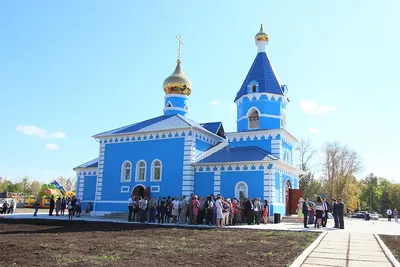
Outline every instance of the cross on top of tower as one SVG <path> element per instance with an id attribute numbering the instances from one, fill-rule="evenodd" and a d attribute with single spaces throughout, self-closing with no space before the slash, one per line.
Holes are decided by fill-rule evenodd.
<path id="1" fill-rule="evenodd" d="M 179 43 L 178 50 L 178 60 L 180 63 L 181 49 L 181 45 L 185 44 L 184 43 L 182 37 L 182 35 L 177 36 L 175 37 L 177 38 Z"/>

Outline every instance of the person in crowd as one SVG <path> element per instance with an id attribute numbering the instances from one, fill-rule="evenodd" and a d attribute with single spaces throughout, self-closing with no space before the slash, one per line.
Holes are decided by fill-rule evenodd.
<path id="1" fill-rule="evenodd" d="M 188 224 L 192 224 L 193 220 L 193 205 L 194 193 L 192 193 L 190 199 L 188 201 Z"/>
<path id="2" fill-rule="evenodd" d="M 338 228 L 340 229 L 344 229 L 344 204 L 340 198 L 339 197 L 338 202 L 336 207 L 336 211 L 338 218 Z"/>
<path id="3" fill-rule="evenodd" d="M 263 224 L 267 224 L 268 222 L 269 210 L 268 201 L 266 200 L 264 200 L 263 207 L 262 220 Z"/>
<path id="4" fill-rule="evenodd" d="M 146 218 L 147 201 L 147 199 L 145 198 L 141 198 L 143 197 L 139 196 L 139 206 L 140 218 L 140 222 L 143 223 L 145 222 Z"/>
<path id="5" fill-rule="evenodd" d="M 93 207 L 92 202 L 89 202 L 85 210 L 85 214 L 89 215 L 90 217 L 91 212 L 93 209 Z"/>
<path id="6" fill-rule="evenodd" d="M 167 197 L 166 206 L 166 223 L 169 223 L 170 221 L 172 210 L 172 201 L 170 196 Z"/>
<path id="7" fill-rule="evenodd" d="M 185 224 L 187 221 L 188 203 L 186 199 L 186 196 L 183 196 L 181 201 L 180 208 L 180 216 L 179 223 L 181 224 Z"/>
<path id="8" fill-rule="evenodd" d="M 9 204 L 7 200 L 6 199 L 3 203 L 2 207 L 1 210 L 2 208 L 1 213 L 3 214 L 7 214 L 7 212 L 9 208 Z"/>
<path id="9" fill-rule="evenodd" d="M 253 208 L 254 214 L 254 223 L 258 225 L 260 224 L 261 216 L 261 205 L 259 199 L 260 198 L 255 198 L 254 203 L 254 210 Z"/>
<path id="10" fill-rule="evenodd" d="M 160 201 L 159 208 L 159 214 L 160 212 L 159 219 L 159 223 L 164 223 L 166 219 L 167 204 L 167 200 L 166 197 L 162 197 L 164 198 Z"/>
<path id="11" fill-rule="evenodd" d="M 50 196 L 50 201 L 49 212 L 49 216 L 53 216 L 53 213 L 55 205 L 54 196 Z"/>
<path id="12" fill-rule="evenodd" d="M 9 207 L 9 211 L 10 209 L 9 213 L 12 214 L 13 214 L 16 208 L 16 201 L 15 203 L 14 199 L 12 199 L 10 204 Z"/>
<path id="13" fill-rule="evenodd" d="M 247 218 L 247 221 L 248 225 L 253 225 L 254 223 L 254 205 L 252 199 L 252 197 L 249 197 L 246 203 L 245 209 Z"/>
<path id="14" fill-rule="evenodd" d="M 75 204 L 75 211 L 76 217 L 80 217 L 82 210 L 82 208 L 81 203 L 79 198 L 78 198 Z"/>
<path id="15" fill-rule="evenodd" d="M 243 220 L 243 210 L 242 203 L 239 201 L 235 200 L 236 204 L 236 211 L 235 220 L 235 224 L 241 224 Z"/>
<path id="16" fill-rule="evenodd" d="M 397 209 L 394 209 L 393 215 L 394 215 L 395 222 L 397 223 L 398 221 L 398 213 Z"/>
<path id="17" fill-rule="evenodd" d="M 307 226 L 308 222 L 308 214 L 309 210 L 308 201 L 309 201 L 307 197 L 303 202 L 302 207 L 302 211 L 304 219 L 303 221 L 304 223 L 304 228 L 310 228 Z"/>
<path id="18" fill-rule="evenodd" d="M 128 200 L 128 221 L 130 222 L 132 221 L 133 211 L 134 195 L 132 194 Z"/>
<path id="19" fill-rule="evenodd" d="M 203 224 L 204 219 L 205 215 L 205 202 L 204 197 L 201 196 L 198 198 L 199 202 L 199 209 L 197 219 L 197 224 Z"/>
<path id="20" fill-rule="evenodd" d="M 179 215 L 179 210 L 180 204 L 177 196 L 175 196 L 174 199 L 171 204 L 172 206 L 172 210 L 171 212 L 173 223 L 176 224 L 178 215 Z"/>
<path id="21" fill-rule="evenodd" d="M 217 199 L 215 204 L 216 210 L 216 226 L 218 227 L 222 227 L 223 222 L 222 222 L 224 218 L 222 204 L 222 198 L 221 196 L 217 196 Z"/>
<path id="22" fill-rule="evenodd" d="M 211 196 L 208 196 L 206 199 L 204 207 L 205 207 L 206 219 L 206 224 L 211 225 L 212 225 L 213 221 L 213 214 L 214 204 Z"/>
<path id="23" fill-rule="evenodd" d="M 61 213 L 61 216 L 64 216 L 65 212 L 66 207 L 67 209 L 66 200 L 64 196 L 61 200 L 61 211 L 60 209 Z"/>
<path id="24" fill-rule="evenodd" d="M 304 200 L 302 197 L 301 197 L 298 202 L 297 209 L 298 219 L 299 217 L 300 223 L 303 223 L 304 219 L 304 214 L 303 216 L 302 208 Z"/>
<path id="25" fill-rule="evenodd" d="M 323 206 L 323 212 L 322 227 L 326 227 L 327 222 L 328 218 L 328 213 L 331 208 L 331 207 L 327 201 L 326 202 L 326 198 L 322 198 Z"/>
<path id="26" fill-rule="evenodd" d="M 324 213 L 324 206 L 322 200 L 322 199 L 319 195 L 315 204 L 316 218 L 316 224 L 317 228 L 320 228 L 322 225 L 322 220 Z"/>
<path id="27" fill-rule="evenodd" d="M 336 199 L 332 199 L 333 204 L 332 205 L 332 214 L 334 221 L 334 228 L 338 228 L 339 222 L 337 212 L 337 203 Z"/>
<path id="28" fill-rule="evenodd" d="M 67 204 L 68 214 L 68 220 L 72 220 L 73 219 L 75 204 L 74 206 L 74 202 L 71 198 L 71 200 L 68 200 Z"/>
<path id="29" fill-rule="evenodd" d="M 149 214 L 149 222 L 151 223 L 155 223 L 155 219 L 157 207 L 157 202 L 154 196 L 153 196 L 149 202 L 148 204 Z"/>
<path id="30" fill-rule="evenodd" d="M 197 218 L 199 211 L 200 204 L 198 198 L 197 194 L 196 196 L 195 194 L 192 200 L 192 222 L 190 223 L 195 224 L 197 224 Z"/>
<path id="31" fill-rule="evenodd" d="M 392 211 L 389 207 L 386 212 L 388 217 L 388 221 L 391 221 L 392 213 Z"/>
<path id="32" fill-rule="evenodd" d="M 61 208 L 61 199 L 62 198 L 58 197 L 55 203 L 56 216 L 60 216 L 60 213 L 59 215 Z"/>

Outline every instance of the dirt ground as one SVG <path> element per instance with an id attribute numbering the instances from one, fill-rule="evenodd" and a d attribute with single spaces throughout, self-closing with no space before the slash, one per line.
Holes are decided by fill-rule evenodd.
<path id="1" fill-rule="evenodd" d="M 382 240 L 385 244 L 391 251 L 398 261 L 400 261 L 400 236 L 390 235 L 379 235 Z"/>
<path id="2" fill-rule="evenodd" d="M 287 266 L 319 235 L 315 233 L 255 230 L 203 229 L 195 229 L 177 228 L 145 224 L 120 224 L 116 223 L 51 220 L 38 220 L 30 219 L 20 220 L 0 219 L 0 245 L 1 251 L 0 266 L 142 266 L 216 266 L 220 267 L 231 266 Z"/>

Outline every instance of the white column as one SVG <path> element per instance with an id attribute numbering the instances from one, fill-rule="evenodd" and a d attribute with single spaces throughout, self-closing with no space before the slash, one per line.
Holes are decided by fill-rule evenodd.
<path id="1" fill-rule="evenodd" d="M 194 162 L 195 156 L 195 140 L 193 136 L 185 136 L 184 143 L 184 151 L 183 170 L 182 191 L 182 195 L 189 196 L 193 193 L 194 193 L 194 168 L 191 164 Z"/>
<path id="2" fill-rule="evenodd" d="M 279 139 L 275 139 L 271 140 L 271 152 L 273 156 L 280 158 L 282 158 L 282 141 Z"/>
<path id="3" fill-rule="evenodd" d="M 282 173 L 279 173 L 280 185 L 280 190 L 279 188 L 280 196 L 280 203 L 284 203 L 283 198 L 283 185 L 284 187 L 283 182 Z"/>
<path id="4" fill-rule="evenodd" d="M 81 175 L 78 175 L 79 184 L 78 182 L 76 190 L 77 194 L 77 197 L 82 200 L 83 200 L 84 183 L 84 176 L 82 172 Z"/>
<path id="5" fill-rule="evenodd" d="M 220 194 L 221 178 L 221 172 L 219 171 L 215 171 L 214 174 L 214 196 L 218 195 L 219 194 Z"/>

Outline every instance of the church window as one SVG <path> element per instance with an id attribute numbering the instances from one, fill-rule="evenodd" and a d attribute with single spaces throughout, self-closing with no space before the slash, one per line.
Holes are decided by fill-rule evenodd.
<path id="1" fill-rule="evenodd" d="M 259 127 L 259 114 L 257 110 L 255 109 L 251 109 L 248 116 L 249 124 L 249 129 L 258 129 Z"/>
<path id="2" fill-rule="evenodd" d="M 290 163 L 290 152 L 287 150 L 285 153 L 284 160 L 285 162 Z"/>
<path id="3" fill-rule="evenodd" d="M 243 182 L 240 182 L 236 184 L 235 193 L 235 197 L 240 200 L 243 200 L 248 197 L 248 188 L 247 184 Z"/>
<path id="4" fill-rule="evenodd" d="M 145 161 L 139 161 L 137 164 L 136 177 L 136 181 L 145 181 L 146 168 L 146 164 Z"/>
<path id="5" fill-rule="evenodd" d="M 122 165 L 121 180 L 121 182 L 130 182 L 131 180 L 131 166 L 132 166 L 130 162 L 129 161 L 125 161 Z"/>
<path id="6" fill-rule="evenodd" d="M 250 92 L 252 93 L 256 93 L 257 89 L 256 91 L 256 86 L 257 85 L 253 84 L 251 86 Z"/>
<path id="7" fill-rule="evenodd" d="M 161 161 L 157 160 L 154 160 L 152 163 L 152 172 L 151 181 L 161 181 L 162 167 Z"/>
<path id="8" fill-rule="evenodd" d="M 170 101 L 169 101 L 166 106 L 167 107 L 172 107 L 172 105 Z"/>

